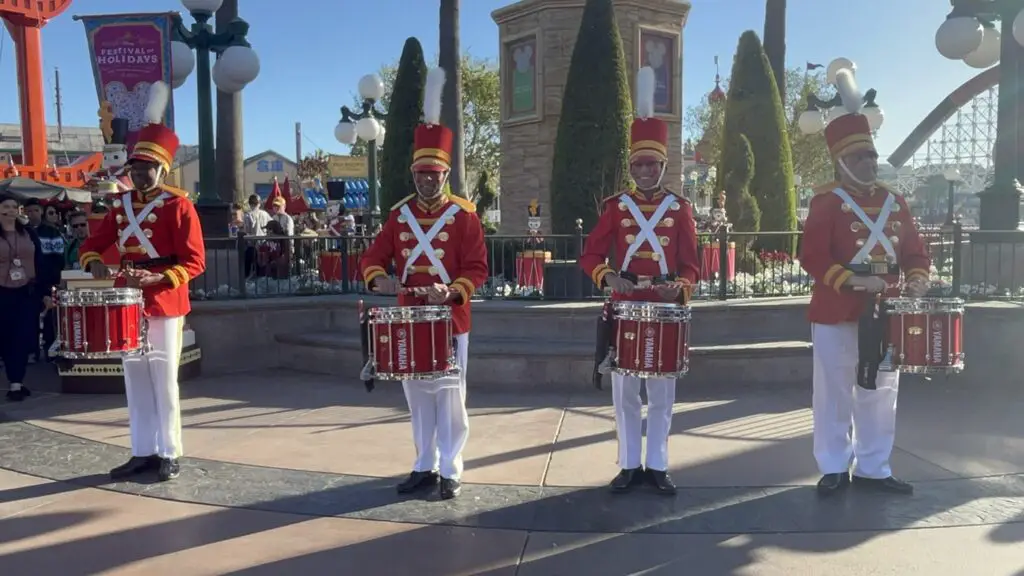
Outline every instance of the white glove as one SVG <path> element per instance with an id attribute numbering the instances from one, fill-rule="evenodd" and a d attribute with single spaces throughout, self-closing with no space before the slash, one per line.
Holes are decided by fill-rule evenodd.
<path id="1" fill-rule="evenodd" d="M 908 295 L 914 298 L 918 298 L 922 297 L 927 293 L 929 286 L 927 282 L 919 279 L 915 279 L 907 284 L 907 291 Z"/>
<path id="2" fill-rule="evenodd" d="M 883 278 L 876 276 L 853 276 L 848 280 L 848 284 L 855 289 L 859 289 L 871 293 L 880 293 L 886 290 L 888 285 Z"/>
<path id="3" fill-rule="evenodd" d="M 613 292 L 624 294 L 631 294 L 634 288 L 634 284 L 630 280 L 624 279 L 613 273 L 610 273 L 605 276 L 604 280 L 608 287 L 612 289 Z"/>

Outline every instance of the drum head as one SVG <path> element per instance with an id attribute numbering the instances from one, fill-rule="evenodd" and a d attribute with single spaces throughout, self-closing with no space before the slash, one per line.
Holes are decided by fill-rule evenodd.
<path id="1" fill-rule="evenodd" d="M 97 289 L 62 290 L 57 293 L 58 305 L 69 306 L 93 306 L 116 305 L 140 305 L 144 303 L 142 290 L 135 288 L 104 288 Z"/>
<path id="2" fill-rule="evenodd" d="M 945 313 L 962 313 L 964 310 L 964 300 L 957 298 L 917 298 L 902 297 L 898 298 L 892 298 L 884 300 L 886 306 L 891 313 L 900 314 Z"/>
<path id="3" fill-rule="evenodd" d="M 444 321 L 452 319 L 451 308 L 444 306 L 408 306 L 406 307 L 397 307 L 375 308 L 369 311 L 369 323 L 374 324 L 413 322 Z"/>
<path id="4" fill-rule="evenodd" d="M 691 315 L 689 306 L 670 303 L 623 301 L 613 302 L 613 314 L 615 319 L 630 320 L 651 320 L 675 322 L 689 322 Z"/>

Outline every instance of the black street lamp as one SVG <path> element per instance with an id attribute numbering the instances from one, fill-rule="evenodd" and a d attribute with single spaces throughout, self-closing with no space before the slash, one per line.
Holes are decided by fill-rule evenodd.
<path id="1" fill-rule="evenodd" d="M 805 134 L 814 134 L 822 131 L 831 120 L 847 113 L 843 105 L 841 95 L 837 92 L 833 98 L 825 100 L 814 94 L 808 94 L 807 109 L 798 117 L 798 127 Z M 869 125 L 872 131 L 878 131 L 884 122 L 884 113 L 875 101 L 877 94 L 876 89 L 870 89 L 862 95 L 864 106 L 860 112 L 867 117 Z M 839 71 L 845 69 L 852 73 L 856 73 L 856 65 L 847 58 L 837 58 L 828 65 L 826 77 L 829 84 L 835 85 L 836 76 Z"/>
<path id="2" fill-rule="evenodd" d="M 952 10 L 936 32 L 936 49 L 946 58 L 963 61 L 970 66 L 983 69 L 988 68 L 1001 61 L 999 80 L 999 94 L 993 179 L 991 185 L 980 193 L 980 228 L 984 230 L 1017 230 L 1020 225 L 1020 198 L 1024 191 L 1019 182 L 1019 154 L 1024 151 L 1021 131 L 1024 124 L 1018 117 L 1022 74 L 1021 67 L 1024 63 L 1024 0 L 951 0 Z M 1001 32 L 996 27 L 996 21 L 1001 22 Z"/>
<path id="3" fill-rule="evenodd" d="M 233 19 L 225 32 L 215 33 L 210 21 L 223 0 L 181 0 L 183 5 L 195 20 L 190 29 L 185 27 L 179 14 L 174 17 L 174 40 L 172 44 L 172 87 L 177 88 L 183 85 L 193 68 L 197 68 L 198 101 L 199 179 L 198 205 L 216 205 L 221 203 L 216 187 L 215 170 L 214 125 L 211 76 L 219 91 L 236 94 L 259 75 L 260 67 L 259 59 L 245 38 L 250 26 L 242 19 Z M 218 58 L 211 71 L 210 53 L 218 54 Z"/>
<path id="4" fill-rule="evenodd" d="M 358 86 L 359 95 L 362 100 L 360 112 L 354 112 L 346 106 L 341 107 L 341 119 L 335 129 L 335 137 L 341 144 L 354 145 L 358 138 L 367 142 L 368 183 L 370 214 L 369 231 L 373 232 L 380 218 L 377 166 L 377 149 L 385 137 L 384 123 L 387 114 L 376 109 L 377 102 L 383 97 L 385 88 L 383 81 L 377 74 L 369 74 L 360 79 Z"/>

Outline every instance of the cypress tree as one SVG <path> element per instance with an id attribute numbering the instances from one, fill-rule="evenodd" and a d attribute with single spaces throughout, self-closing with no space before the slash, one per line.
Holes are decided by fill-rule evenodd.
<path id="1" fill-rule="evenodd" d="M 427 67 L 420 42 L 413 36 L 406 40 L 399 63 L 390 99 L 387 119 L 385 123 L 386 135 L 381 151 L 380 164 L 380 203 L 382 211 L 386 211 L 401 199 L 415 191 L 410 167 L 413 159 L 414 143 L 414 132 L 422 117 L 423 95 L 427 72 Z"/>
<path id="2" fill-rule="evenodd" d="M 761 212 L 760 228 L 767 231 L 795 231 L 797 227 L 796 200 L 793 177 L 793 167 L 784 111 L 772 70 L 758 37 L 754 31 L 747 31 L 740 38 L 734 61 L 726 104 L 722 150 L 738 149 L 733 140 L 745 136 L 753 152 L 754 172 L 749 188 Z M 763 238 L 757 243 L 759 248 L 795 254 L 797 240 L 794 236 Z M 744 161 L 740 153 L 731 158 L 723 157 L 721 170 L 724 175 L 736 169 L 735 162 Z"/>
<path id="3" fill-rule="evenodd" d="M 588 0 L 584 8 L 580 26 L 568 72 L 555 144 L 551 182 L 551 210 L 553 231 L 557 234 L 571 234 L 576 232 L 576 219 L 582 217 L 586 231 L 595 225 L 602 200 L 628 186 L 628 158 L 631 106 L 629 78 L 620 35 L 614 13 L 612 0 Z"/>
<path id="4" fill-rule="evenodd" d="M 729 147 L 723 150 L 723 165 L 728 166 L 730 170 L 723 175 L 727 214 L 737 231 L 756 232 L 760 230 L 761 212 L 756 200 L 751 194 L 749 188 L 754 176 L 755 160 L 750 143 L 746 136 L 741 134 L 729 140 Z M 739 266 L 743 272 L 758 273 L 759 262 L 750 249 L 753 238 L 738 236 L 736 240 Z"/>

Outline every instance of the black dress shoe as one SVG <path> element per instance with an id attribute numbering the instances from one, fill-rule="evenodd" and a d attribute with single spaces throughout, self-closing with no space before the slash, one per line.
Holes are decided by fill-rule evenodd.
<path id="1" fill-rule="evenodd" d="M 826 496 L 840 492 L 848 486 L 850 482 L 849 473 L 833 473 L 826 474 L 821 478 L 817 484 L 817 490 L 819 495 Z"/>
<path id="2" fill-rule="evenodd" d="M 114 480 L 124 479 L 158 469 L 160 465 L 161 461 L 155 454 L 150 456 L 133 456 L 125 463 L 110 470 L 110 477 Z"/>
<path id="3" fill-rule="evenodd" d="M 452 499 L 459 495 L 462 489 L 460 480 L 445 478 L 441 478 L 440 485 L 440 495 L 441 499 L 446 500 Z"/>
<path id="4" fill-rule="evenodd" d="M 892 476 L 882 479 L 874 479 L 857 476 L 853 476 L 852 481 L 854 486 L 858 488 L 880 492 L 908 495 L 913 494 L 914 490 L 913 485 Z"/>
<path id="5" fill-rule="evenodd" d="M 657 490 L 659 494 L 666 495 L 676 495 L 677 489 L 669 474 L 665 471 L 647 469 L 646 472 L 649 483 Z"/>
<path id="6" fill-rule="evenodd" d="M 641 468 L 634 468 L 632 469 L 622 469 L 618 474 L 611 482 L 609 487 L 613 493 L 622 493 L 630 491 L 634 487 L 642 482 L 643 473 Z"/>
<path id="7" fill-rule="evenodd" d="M 13 402 L 20 402 L 31 395 L 31 391 L 26 387 L 22 386 L 19 390 L 8 390 L 6 394 L 6 400 Z"/>
<path id="8" fill-rule="evenodd" d="M 160 459 L 158 474 L 158 478 L 161 482 L 170 480 L 178 477 L 180 473 L 180 467 L 179 460 L 175 458 L 168 458 L 166 459 Z"/>
<path id="9" fill-rule="evenodd" d="M 436 472 L 430 471 L 413 471 L 406 479 L 396 486 L 398 494 L 407 494 L 432 487 L 438 482 L 438 476 Z"/>

